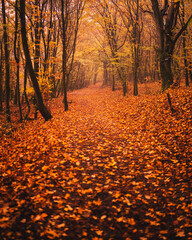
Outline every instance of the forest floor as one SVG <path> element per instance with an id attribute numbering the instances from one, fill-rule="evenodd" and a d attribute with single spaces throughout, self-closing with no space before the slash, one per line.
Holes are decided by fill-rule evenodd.
<path id="1" fill-rule="evenodd" d="M 72 101 L 68 112 L 64 112 L 61 98 L 51 101 L 51 111 L 54 118 L 49 121 L 45 122 L 39 113 L 37 120 L 21 123 L 15 122 L 8 124 L 1 122 L 0 131 L 0 239 L 63 239 L 70 240 L 83 239 L 98 240 L 103 239 L 110 240 L 125 240 L 192 239 L 192 190 L 191 186 L 192 182 L 192 88 L 168 89 L 174 110 L 172 114 L 167 98 L 167 92 L 157 94 L 145 86 L 143 93 L 136 97 L 130 95 L 123 97 L 120 91 L 113 92 L 108 88 L 97 86 L 69 93 L 69 101 Z"/>

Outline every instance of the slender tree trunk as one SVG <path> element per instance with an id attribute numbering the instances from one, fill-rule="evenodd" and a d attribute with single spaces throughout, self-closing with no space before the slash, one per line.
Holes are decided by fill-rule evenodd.
<path id="1" fill-rule="evenodd" d="M 68 6 L 64 6 L 64 0 L 61 0 L 62 12 L 62 23 L 63 39 L 62 38 L 63 45 L 62 62 L 63 78 L 63 90 L 64 96 L 63 100 L 64 106 L 65 111 L 68 111 L 68 107 L 67 94 L 67 86 L 66 82 L 67 80 L 66 76 L 67 72 L 67 65 L 66 67 L 67 61 L 67 50 L 66 41 L 67 43 L 66 34 L 67 27 L 66 24 L 66 17 L 64 13 L 65 10 L 67 15 L 67 11 L 66 7 Z"/>
<path id="2" fill-rule="evenodd" d="M 56 61 L 57 51 L 59 43 L 60 37 L 59 39 L 60 34 L 58 30 L 57 32 L 57 29 L 54 29 L 53 41 L 56 42 L 56 46 L 54 46 L 52 55 L 53 61 L 53 63 L 51 65 L 52 70 L 50 71 L 52 72 L 51 77 L 51 82 L 53 86 L 51 90 L 51 96 L 54 97 L 58 97 L 58 91 L 59 81 L 56 82 L 56 77 L 55 79 L 56 71 Z"/>
<path id="3" fill-rule="evenodd" d="M 35 31 L 35 48 L 34 65 L 34 71 L 38 80 L 39 77 L 39 72 L 40 56 L 40 32 L 39 27 L 40 29 L 39 18 L 39 0 L 35 0 L 35 27 L 34 25 Z"/>
<path id="4" fill-rule="evenodd" d="M 33 85 L 34 90 L 38 108 L 45 120 L 48 120 L 52 118 L 52 116 L 48 110 L 45 106 L 43 102 L 42 94 L 41 93 L 36 75 L 34 71 L 33 67 L 29 50 L 28 46 L 27 37 L 26 27 L 25 14 L 25 0 L 20 0 L 20 10 L 21 26 L 21 30 L 23 47 L 24 51 L 29 74 Z"/>
<path id="5" fill-rule="evenodd" d="M 104 70 L 103 75 L 103 84 L 105 87 L 108 83 L 108 74 L 107 65 L 107 61 L 104 61 L 103 64 L 103 72 Z"/>
<path id="6" fill-rule="evenodd" d="M 26 120 L 27 119 L 30 112 L 30 106 L 28 98 L 26 91 L 27 81 L 27 67 L 25 64 L 24 77 L 24 95 L 25 99 L 28 109 L 26 114 L 24 118 Z"/>
<path id="7" fill-rule="evenodd" d="M 14 48 L 14 52 L 15 60 L 17 64 L 17 70 L 16 77 L 17 75 L 16 86 L 16 99 L 18 104 L 20 117 L 20 121 L 22 121 L 22 111 L 20 97 L 20 75 L 19 77 L 20 69 L 20 50 L 19 52 L 20 37 L 18 35 L 18 4 L 18 0 L 16 0 L 15 15 L 15 31 Z"/>
<path id="8" fill-rule="evenodd" d="M 185 85 L 188 86 L 189 86 L 189 80 L 188 67 L 187 56 L 186 41 L 186 31 L 184 31 L 183 36 L 183 48 L 184 62 L 185 70 L 184 68 L 185 74 Z"/>
<path id="9" fill-rule="evenodd" d="M 2 69 L 3 65 L 3 55 L 2 42 L 0 42 L 0 112 L 2 112 L 3 108 L 3 86 L 2 88 L 3 80 L 3 73 Z"/>
<path id="10" fill-rule="evenodd" d="M 115 91 L 115 75 L 113 63 L 112 65 L 112 91 Z"/>
<path id="11" fill-rule="evenodd" d="M 186 40 L 187 35 L 187 31 L 186 29 L 183 33 L 183 54 L 184 62 L 185 70 L 184 68 L 185 74 L 185 85 L 188 86 L 189 86 L 189 71 L 188 66 L 187 55 Z M 185 5 L 184 1 L 181 2 L 182 10 L 181 16 L 182 18 L 182 25 L 184 25 L 185 21 Z"/>
<path id="12" fill-rule="evenodd" d="M 93 84 L 95 85 L 97 81 L 97 76 L 98 74 L 97 69 L 98 71 L 97 66 L 95 63 L 94 69 L 94 73 Z"/>
<path id="13" fill-rule="evenodd" d="M 21 121 L 23 120 L 22 114 L 22 110 L 20 96 L 20 73 L 19 75 L 20 71 L 20 66 L 18 61 L 17 66 L 17 71 L 16 76 L 17 74 L 17 81 L 16 79 L 17 83 L 17 87 L 16 85 L 17 93 L 16 92 L 17 96 L 17 101 L 19 109 L 20 122 Z M 18 46 L 17 50 L 18 60 L 19 58 L 19 48 Z"/>
<path id="14" fill-rule="evenodd" d="M 138 95 L 138 46 L 134 46 L 134 90 L 133 95 L 136 96 Z"/>
<path id="15" fill-rule="evenodd" d="M 97 73 L 94 74 L 93 84 L 95 85 L 97 81 Z"/>
<path id="16" fill-rule="evenodd" d="M 9 64 L 9 60 L 8 39 L 6 23 L 5 7 L 5 3 L 4 0 L 2 0 L 2 6 L 3 20 L 3 24 L 4 42 L 5 60 L 6 77 L 5 84 L 6 95 L 5 96 L 6 114 L 6 119 L 9 123 L 11 121 L 10 104 L 9 106 L 10 96 L 10 73 Z"/>
<path id="17" fill-rule="evenodd" d="M 140 40 L 139 23 L 139 0 L 136 0 L 136 12 L 134 28 L 134 37 L 133 35 L 134 39 L 134 90 L 133 95 L 136 96 L 138 95 L 138 75 L 139 59 L 139 48 Z"/>
<path id="18" fill-rule="evenodd" d="M 192 62 L 189 62 L 189 74 L 191 82 L 192 82 Z"/>
<path id="19" fill-rule="evenodd" d="M 48 31 L 45 35 L 43 28 L 44 30 L 44 21 L 42 20 L 43 18 L 43 7 L 41 10 L 39 26 L 40 24 L 40 32 L 43 40 L 44 52 L 44 59 L 43 66 L 44 70 L 43 75 L 44 77 L 48 77 L 49 60 L 49 44 L 51 40 L 51 31 L 53 27 L 52 24 L 52 6 L 53 8 L 52 0 L 50 0 L 49 4 L 50 8 L 50 15 Z"/>
<path id="20" fill-rule="evenodd" d="M 187 31 L 185 31 L 184 30 L 182 39 L 183 41 L 183 52 L 184 62 L 185 70 L 184 68 L 185 74 L 185 85 L 188 86 L 189 86 L 189 78 L 188 69 L 187 54 L 186 43 Z M 182 2 L 182 23 L 184 26 L 185 18 L 185 5 L 183 1 Z"/>

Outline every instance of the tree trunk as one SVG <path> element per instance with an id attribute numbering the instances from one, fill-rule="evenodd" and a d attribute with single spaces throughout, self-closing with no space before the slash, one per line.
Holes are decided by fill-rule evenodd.
<path id="1" fill-rule="evenodd" d="M 44 105 L 42 95 L 39 86 L 35 73 L 33 67 L 29 50 L 27 40 L 26 24 L 25 19 L 25 0 L 20 0 L 20 10 L 21 26 L 21 30 L 23 47 L 26 60 L 26 62 L 28 70 L 33 86 L 37 103 L 38 108 L 45 120 L 48 120 L 52 118 L 52 116 L 48 110 Z"/>
<path id="2" fill-rule="evenodd" d="M 123 96 L 126 96 L 127 90 L 127 85 L 125 81 L 122 83 L 123 89 Z"/>
<path id="3" fill-rule="evenodd" d="M 112 65 L 112 91 L 115 91 L 115 75 L 113 63 Z"/>
<path id="4" fill-rule="evenodd" d="M 138 56 L 139 58 L 138 53 L 138 47 L 136 46 L 134 46 L 134 90 L 133 95 L 136 96 L 138 95 Z"/>
<path id="5" fill-rule="evenodd" d="M 20 37 L 20 35 L 18 39 L 18 9 L 18 0 L 16 0 L 15 15 L 15 31 L 14 48 L 14 52 L 15 60 L 17 64 L 17 70 L 16 77 L 17 75 L 16 86 L 16 97 L 15 99 L 18 104 L 19 109 L 20 121 L 22 121 L 23 120 L 22 115 L 22 111 L 20 97 L 20 74 L 19 76 L 20 70 L 20 48 L 19 50 Z"/>
<path id="6" fill-rule="evenodd" d="M 192 83 L 192 62 L 189 62 L 189 72 L 190 80 Z"/>
<path id="7" fill-rule="evenodd" d="M 119 62 L 117 58 L 116 54 L 113 54 L 113 56 L 115 60 L 116 66 L 117 64 L 116 68 L 118 73 L 118 75 L 122 83 L 123 92 L 123 96 L 126 96 L 127 90 L 127 88 L 126 77 L 124 68 L 120 66 L 119 68 L 118 64 L 119 66 Z"/>
<path id="8" fill-rule="evenodd" d="M 2 112 L 3 108 L 3 86 L 2 88 L 3 80 L 3 73 L 2 69 L 3 65 L 3 55 L 2 42 L 0 42 L 0 112 Z"/>
<path id="9" fill-rule="evenodd" d="M 17 71 L 16 76 L 17 74 L 17 81 L 16 79 L 17 83 L 17 87 L 16 85 L 17 93 L 16 91 L 17 97 L 17 104 L 18 102 L 19 111 L 20 121 L 22 121 L 23 120 L 22 115 L 22 110 L 20 96 L 20 77 L 19 72 L 20 74 L 20 69 L 19 62 L 17 66 Z M 16 50 L 19 51 L 19 50 L 20 49 Z M 19 52 L 18 53 L 19 55 Z"/>
<path id="10" fill-rule="evenodd" d="M 3 108 L 3 96 L 2 83 L 2 78 L 3 80 L 2 76 L 2 72 L 1 68 L 2 69 L 0 64 L 0 112 L 2 112 Z"/>
<path id="11" fill-rule="evenodd" d="M 98 73 L 97 65 L 95 64 L 94 72 L 96 73 L 94 73 L 93 84 L 95 85 L 97 81 L 97 77 Z"/>
<path id="12" fill-rule="evenodd" d="M 185 70 L 184 68 L 185 74 L 185 85 L 188 86 L 189 86 L 189 80 L 188 67 L 187 56 L 186 41 L 186 31 L 184 31 L 183 38 L 183 48 L 184 62 Z"/>
<path id="13" fill-rule="evenodd" d="M 185 74 L 185 85 L 188 86 L 189 86 L 189 80 L 188 67 L 187 54 L 186 43 L 187 31 L 184 31 L 183 34 L 183 39 L 182 37 L 183 43 L 183 52 L 184 62 L 185 70 L 184 68 Z M 182 15 L 181 13 L 182 19 L 182 25 L 184 25 L 185 19 L 185 5 L 183 1 L 182 2 Z"/>
<path id="14" fill-rule="evenodd" d="M 159 47 L 158 51 L 160 55 L 160 70 L 162 81 L 162 91 L 163 91 L 170 87 L 171 84 L 173 84 L 172 63 L 172 59 L 175 46 L 175 45 L 177 41 L 181 35 L 186 29 L 192 17 L 192 15 L 177 33 L 176 32 L 177 19 L 179 11 L 180 5 L 180 1 L 171 1 L 170 7 L 168 4 L 168 1 L 165 1 L 164 7 L 160 10 L 160 5 L 158 0 L 151 0 L 154 18 L 157 26 L 157 31 L 159 39 Z"/>
<path id="15" fill-rule="evenodd" d="M 4 0 L 2 0 L 2 6 L 3 20 L 3 24 L 4 42 L 5 60 L 6 77 L 5 84 L 6 95 L 5 96 L 6 114 L 6 119 L 9 123 L 11 121 L 10 104 L 9 106 L 10 94 L 10 75 L 9 64 L 9 60 L 8 39 L 6 23 L 5 6 Z"/>
<path id="16" fill-rule="evenodd" d="M 61 11 L 62 17 L 62 24 L 63 40 L 62 38 L 63 45 L 62 62 L 63 79 L 63 91 L 64 95 L 63 99 L 64 107 L 65 111 L 68 111 L 68 107 L 67 94 L 67 86 L 66 82 L 67 82 L 66 76 L 67 72 L 67 65 L 66 67 L 67 61 L 67 51 L 66 40 L 67 42 L 66 36 L 67 26 L 66 26 L 64 10 L 67 11 L 66 6 L 64 6 L 64 0 L 61 0 L 62 12 Z"/>
<path id="17" fill-rule="evenodd" d="M 136 3 L 136 8 L 135 19 L 133 35 L 134 51 L 134 90 L 133 95 L 136 96 L 138 95 L 138 75 L 139 59 L 139 53 L 140 37 L 139 20 L 139 4 L 140 6 L 139 0 L 137 0 Z"/>
<path id="18" fill-rule="evenodd" d="M 162 91 L 163 91 L 169 88 L 173 83 L 173 76 L 171 66 L 172 68 L 172 59 L 169 57 L 162 56 L 161 60 L 160 61 L 160 72 L 162 80 Z"/>
<path id="19" fill-rule="evenodd" d="M 24 95 L 25 99 L 28 109 L 26 114 L 24 118 L 26 120 L 27 119 L 30 112 L 30 106 L 28 98 L 26 91 L 27 79 L 27 67 L 25 64 L 24 78 Z"/>
<path id="20" fill-rule="evenodd" d="M 39 18 L 39 0 L 35 0 L 35 14 L 34 12 L 35 18 L 35 22 L 34 26 L 35 30 L 35 48 L 34 65 L 34 71 L 38 80 L 39 77 L 39 71 L 40 55 L 40 32 L 39 27 L 40 29 Z"/>
<path id="21" fill-rule="evenodd" d="M 103 64 L 103 84 L 105 87 L 108 83 L 108 74 L 107 65 L 107 61 L 104 61 Z"/>
<path id="22" fill-rule="evenodd" d="M 133 95 L 136 96 L 138 95 L 138 82 L 137 75 L 137 71 L 134 71 L 134 90 Z"/>
<path id="23" fill-rule="evenodd" d="M 49 51 L 50 49 L 51 35 L 52 37 L 51 30 L 53 27 L 53 2 L 54 1 L 50 0 L 50 12 L 49 27 L 47 35 L 44 34 L 44 31 L 42 31 L 41 30 L 44 44 L 44 56 L 45 54 L 44 61 L 44 76 L 47 77 L 48 75 L 49 69 L 48 71 L 49 67 L 49 57 L 50 53 Z M 41 29 L 43 29 L 42 18 L 41 19 Z"/>
<path id="24" fill-rule="evenodd" d="M 99 74 L 95 73 L 94 75 L 93 84 L 95 85 L 97 81 L 97 75 Z"/>

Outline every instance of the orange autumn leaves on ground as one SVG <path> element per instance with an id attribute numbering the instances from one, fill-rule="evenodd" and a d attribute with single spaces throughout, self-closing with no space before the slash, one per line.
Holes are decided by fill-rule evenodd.
<path id="1" fill-rule="evenodd" d="M 192 239 L 191 229 L 192 225 L 191 218 L 191 193 L 192 121 L 192 107 L 191 103 L 192 95 L 191 88 L 170 89 L 169 91 L 175 113 L 171 113 L 166 94 L 147 94 L 136 97 L 130 96 L 124 97 L 117 91 L 113 93 L 107 88 L 102 88 L 98 86 L 70 93 L 69 97 L 72 102 L 68 112 L 63 112 L 63 106 L 59 98 L 52 103 L 52 113 L 54 117 L 51 121 L 45 122 L 41 119 L 21 124 L 12 124 L 11 132 L 1 131 L 0 160 L 1 175 L 0 182 L 0 235 L 2 239 L 128 239 Z"/>

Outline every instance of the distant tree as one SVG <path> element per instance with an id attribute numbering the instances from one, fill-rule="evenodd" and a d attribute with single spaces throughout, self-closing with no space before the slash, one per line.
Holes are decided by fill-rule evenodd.
<path id="1" fill-rule="evenodd" d="M 157 28 L 158 37 L 159 43 L 159 47 L 157 50 L 159 54 L 160 62 L 160 69 L 162 81 L 162 90 L 169 88 L 171 84 L 173 84 L 172 64 L 173 56 L 175 45 L 177 41 L 184 31 L 186 30 L 189 23 L 192 18 L 192 14 L 183 26 L 176 32 L 176 25 L 178 29 L 177 21 L 179 12 L 180 5 L 180 1 L 176 0 L 177 1 L 171 1 L 170 6 L 169 4 L 169 0 L 165 0 L 164 2 L 164 6 L 161 8 L 159 0 L 151 0 L 152 6 L 153 15 Z"/>
<path id="2" fill-rule="evenodd" d="M 125 96 L 127 91 L 126 80 L 126 72 L 125 68 L 121 62 L 119 57 L 118 54 L 120 50 L 124 45 L 126 41 L 127 37 L 127 30 L 124 35 L 123 37 L 122 34 L 120 38 L 120 33 L 122 29 L 122 24 L 118 22 L 119 16 L 119 14 L 116 8 L 110 3 L 104 0 L 99 0 L 95 5 L 95 6 L 101 17 L 101 21 L 100 18 L 98 21 L 101 25 L 106 36 L 111 52 L 113 65 L 115 66 L 122 84 L 123 88 L 123 95 Z"/>
<path id="3" fill-rule="evenodd" d="M 123 0 L 121 4 L 119 4 L 117 0 L 112 0 L 113 4 L 115 5 L 119 12 L 125 27 L 127 30 L 129 38 L 130 45 L 132 46 L 133 66 L 133 93 L 135 96 L 138 95 L 138 73 L 139 65 L 140 49 L 141 37 L 141 33 L 143 29 L 142 22 L 141 1 L 139 0 Z"/>
<path id="4" fill-rule="evenodd" d="M 48 0 L 44 1 L 44 7 L 46 12 L 49 13 L 49 18 L 46 18 L 42 16 L 43 14 L 43 9 L 42 7 L 41 14 L 41 18 L 40 16 L 41 22 L 40 21 L 41 34 L 43 39 L 44 55 L 44 63 L 43 61 L 44 69 L 44 75 L 46 76 L 48 75 L 49 63 L 50 51 L 50 47 L 51 41 L 53 37 L 53 2 L 52 0 L 46 1 Z"/>
<path id="5" fill-rule="evenodd" d="M 57 12 L 57 6 L 59 5 L 59 1 L 47 0 L 49 1 L 44 1 L 45 5 L 44 3 L 41 8 L 40 19 L 40 25 L 41 33 L 43 44 L 42 62 L 43 68 L 43 78 L 46 79 L 47 83 L 50 84 L 50 93 L 51 97 L 55 97 L 60 94 L 58 94 L 58 86 L 60 86 L 60 78 L 58 81 L 56 77 L 57 69 L 61 67 L 59 65 L 57 62 L 59 45 L 61 38 L 60 39 L 61 33 L 59 26 L 60 28 L 60 21 L 58 21 L 59 15 L 59 13 L 55 14 L 53 13 Z"/>
<path id="6" fill-rule="evenodd" d="M 38 80 L 39 77 L 39 73 L 40 61 L 41 54 L 40 47 L 40 41 L 41 37 L 40 32 L 40 0 L 35 0 L 34 5 L 34 33 L 35 31 L 34 38 L 34 46 L 35 44 L 34 51 L 34 71 Z"/>
<path id="7" fill-rule="evenodd" d="M 97 83 L 98 69 L 97 65 L 95 63 L 94 69 L 94 73 L 93 84 L 95 85 Z"/>
<path id="8" fill-rule="evenodd" d="M 67 92 L 67 88 L 69 83 L 69 79 L 70 73 L 72 70 L 76 48 L 77 35 L 79 28 L 79 22 L 83 12 L 84 8 L 84 1 L 80 0 L 73 1 L 67 0 L 61 0 L 61 28 L 62 50 L 62 66 L 63 78 L 62 80 L 64 97 L 63 100 L 65 111 L 69 110 L 68 109 Z"/>
<path id="9" fill-rule="evenodd" d="M 21 24 L 21 28 L 22 40 L 25 57 L 28 70 L 32 83 L 35 92 L 35 96 L 38 108 L 45 120 L 48 120 L 52 118 L 52 116 L 51 114 L 45 106 L 43 102 L 42 94 L 41 93 L 36 75 L 33 67 L 29 50 L 27 39 L 26 23 L 25 18 L 25 0 L 20 0 L 20 12 Z"/>

